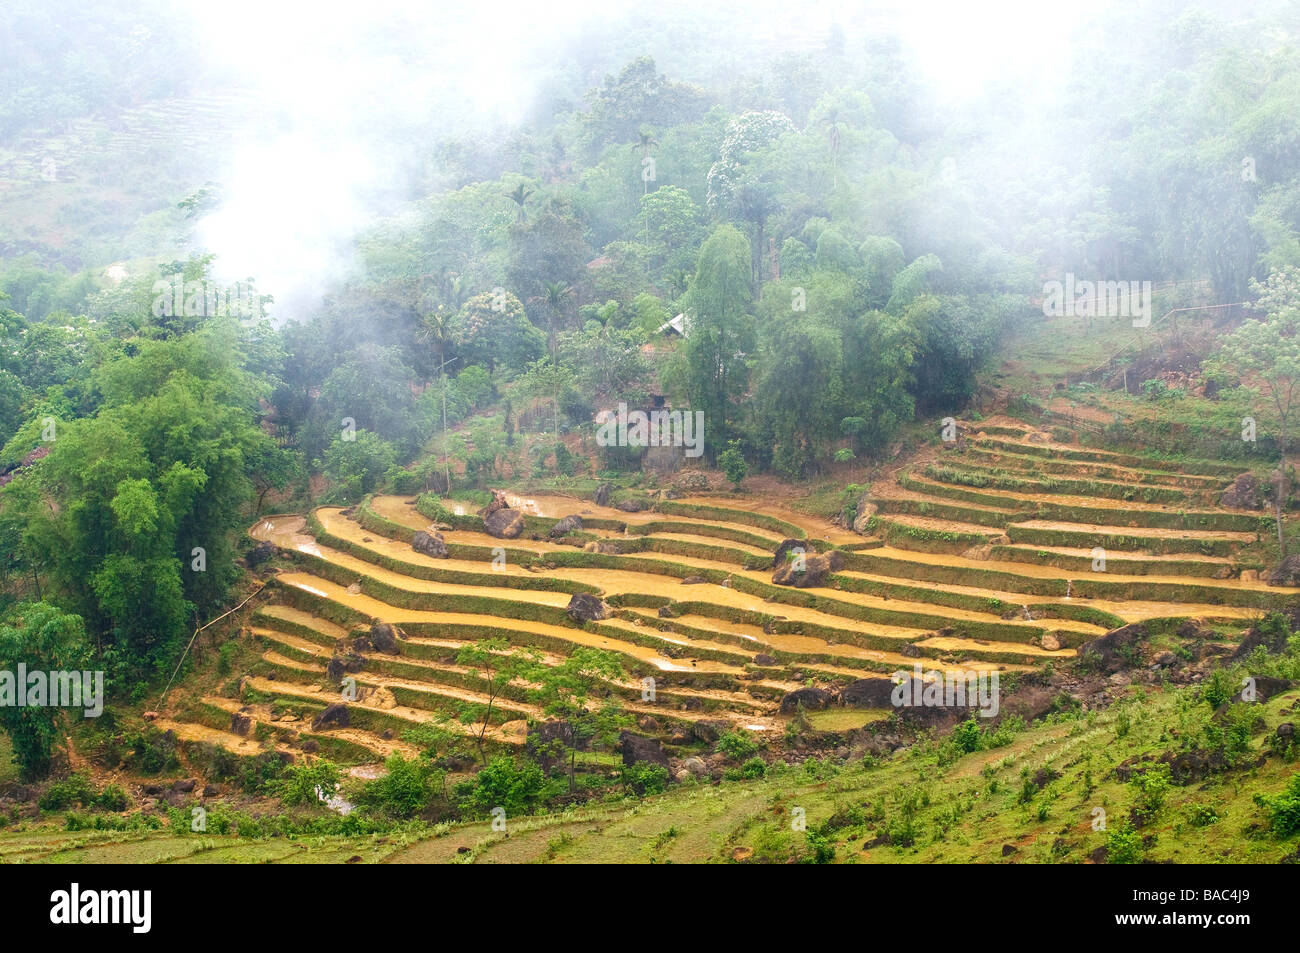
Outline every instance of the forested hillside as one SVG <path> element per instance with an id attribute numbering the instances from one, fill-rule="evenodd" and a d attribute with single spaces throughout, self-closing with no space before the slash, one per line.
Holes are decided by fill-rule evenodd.
<path id="1" fill-rule="evenodd" d="M 1265 720 L 1210 726 L 1200 686 L 1271 638 L 1267 677 L 1291 684 L 1299 565 L 1287 521 L 1296 482 L 1289 464 L 1300 296 L 1300 22 L 1290 4 L 1145 3 L 1077 14 L 1067 64 L 1031 83 L 993 80 L 952 97 L 886 11 L 812 22 L 773 8 L 779 30 L 738 8 L 597 17 L 510 61 L 513 119 L 464 99 L 469 42 L 414 13 L 346 41 L 340 74 L 366 95 L 327 103 L 277 102 L 181 8 L 133 0 L 81 12 L 73 0 L 10 0 L 0 24 L 0 664 L 105 672 L 109 717 L 71 729 L 57 710 L 0 712 L 21 781 L 91 785 L 62 798 L 91 809 L 96 771 L 175 772 L 239 779 L 240 810 L 265 797 L 327 813 L 311 792 L 349 777 L 337 767 L 390 760 L 356 802 L 371 824 L 481 819 L 509 793 L 511 817 L 605 798 L 653 794 L 689 775 L 756 783 L 773 764 L 880 759 L 962 723 L 938 763 L 1006 745 L 1037 718 L 1063 718 L 1116 703 L 1116 673 L 1164 670 L 1196 717 L 1188 735 L 1241 767 Z M 850 686 L 912 663 L 1003 674 L 1024 708 L 997 729 L 954 718 L 865 741 L 872 718 L 833 710 Z M 694 414 L 701 442 L 684 453 L 602 435 L 601 424 L 629 411 Z M 305 219 L 269 177 L 250 200 L 248 169 L 280 149 L 303 149 L 295 176 L 321 190 Z M 1124 283 L 1126 309 L 1145 293 L 1146 323 L 1073 299 L 1060 315 L 1044 306 L 1053 282 Z M 869 835 L 885 806 L 793 844 L 763 835 L 759 860 L 833 856 L 837 830 Z M 348 675 L 365 691 L 346 717 L 324 702 Z M 780 578 L 794 544 L 819 580 Z M 672 755 L 628 758 L 630 731 Z M 639 693 L 646 678 L 669 698 L 662 712 Z"/>

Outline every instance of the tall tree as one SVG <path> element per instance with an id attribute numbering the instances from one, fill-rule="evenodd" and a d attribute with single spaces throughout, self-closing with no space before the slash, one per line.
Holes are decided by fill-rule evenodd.
<path id="1" fill-rule="evenodd" d="M 704 411 L 706 447 L 711 456 L 723 447 L 732 431 L 738 403 L 747 386 L 747 357 L 753 353 L 755 338 L 755 321 L 751 313 L 751 267 L 749 242 L 731 225 L 719 225 L 701 248 L 695 279 L 688 295 L 687 330 L 684 351 L 687 367 L 687 386 L 693 409 Z"/>

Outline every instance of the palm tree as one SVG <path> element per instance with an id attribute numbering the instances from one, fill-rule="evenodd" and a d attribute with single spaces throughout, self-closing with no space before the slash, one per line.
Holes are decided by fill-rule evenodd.
<path id="1" fill-rule="evenodd" d="M 564 303 L 575 295 L 575 290 L 567 283 L 560 281 L 556 282 L 543 282 L 544 290 L 543 294 L 529 300 L 545 304 L 548 314 L 548 352 L 554 361 L 554 350 L 555 318 L 562 314 Z"/>
<path id="2" fill-rule="evenodd" d="M 659 142 L 652 132 L 642 128 L 638 135 L 638 142 L 632 145 L 633 149 L 640 148 L 643 160 L 643 195 L 648 193 L 648 179 L 644 174 L 644 161 L 648 156 L 651 149 L 660 146 Z"/>
<path id="3" fill-rule="evenodd" d="M 421 328 L 417 335 L 418 342 L 432 347 L 437 357 L 437 363 L 442 365 L 447 347 L 453 343 L 453 313 L 441 304 L 436 309 L 428 314 L 422 319 Z"/>
<path id="4" fill-rule="evenodd" d="M 526 200 L 533 194 L 535 190 L 521 183 L 509 194 L 509 197 L 518 205 L 518 220 L 522 222 L 526 220 L 525 207 Z"/>
<path id="5" fill-rule="evenodd" d="M 838 111 L 832 107 L 822 120 L 822 124 L 827 128 L 827 136 L 832 156 L 834 180 L 835 187 L 838 188 L 838 155 L 841 139 L 841 125 L 838 119 Z"/>

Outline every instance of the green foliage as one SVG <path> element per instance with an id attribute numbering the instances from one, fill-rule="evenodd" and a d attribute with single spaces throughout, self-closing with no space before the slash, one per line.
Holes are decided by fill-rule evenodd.
<path id="1" fill-rule="evenodd" d="M 718 464 L 729 482 L 737 489 L 748 473 L 748 466 L 739 445 L 739 441 L 733 440 L 728 443 L 727 448 L 718 457 Z"/>
<path id="2" fill-rule="evenodd" d="M 537 686 L 529 692 L 531 697 L 549 717 L 568 723 L 572 732 L 569 779 L 571 791 L 576 788 L 576 753 L 579 748 L 590 747 L 598 749 L 613 746 L 620 729 L 632 721 L 624 712 L 616 696 L 598 693 L 598 688 L 604 683 L 625 678 L 624 669 L 618 656 L 609 651 L 579 646 L 558 665 L 536 665 L 531 668 L 530 680 Z"/>
<path id="3" fill-rule="evenodd" d="M 1150 823 L 1156 817 L 1163 805 L 1171 784 L 1169 769 L 1167 765 L 1161 764 L 1150 767 L 1141 773 L 1133 776 L 1131 783 L 1135 790 L 1135 797 L 1133 811 L 1135 818 L 1144 824 Z"/>
<path id="4" fill-rule="evenodd" d="M 639 797 L 662 793 L 667 788 L 669 777 L 668 770 L 662 766 L 647 762 L 639 761 L 622 769 L 622 779 L 624 784 Z"/>
<path id="5" fill-rule="evenodd" d="M 412 818 L 428 809 L 435 797 L 441 795 L 443 776 L 427 759 L 418 757 L 407 759 L 395 752 L 385 762 L 386 775 L 366 782 L 357 798 L 357 804 L 372 815 L 394 819 Z"/>
<path id="6" fill-rule="evenodd" d="M 1109 829 L 1106 836 L 1107 862 L 1113 864 L 1134 864 L 1140 861 L 1143 853 L 1142 834 L 1126 819 L 1119 824 Z"/>
<path id="7" fill-rule="evenodd" d="M 38 799 L 38 805 L 42 810 L 61 811 L 75 804 L 86 806 L 94 803 L 97 797 L 88 777 L 82 774 L 74 774 L 63 780 L 52 782 Z"/>
<path id="8" fill-rule="evenodd" d="M 547 793 L 547 780 L 542 770 L 537 764 L 505 755 L 499 755 L 490 759 L 474 777 L 458 786 L 457 793 L 468 808 L 479 815 L 487 814 L 495 808 L 503 808 L 508 818 L 533 813 L 543 801 Z"/>
<path id="9" fill-rule="evenodd" d="M 1256 794 L 1253 800 L 1265 811 L 1273 835 L 1280 838 L 1290 837 L 1300 832 L 1300 774 L 1295 774 L 1290 779 L 1285 789 L 1277 795 L 1271 796 Z"/>
<path id="10" fill-rule="evenodd" d="M 0 624 L 0 671 L 16 679 L 17 665 L 25 663 L 28 671 L 81 671 L 91 655 L 82 619 L 45 603 L 20 603 L 6 612 Z M 60 726 L 64 718 L 64 710 L 52 706 L 18 705 L 12 697 L 0 709 L 0 727 L 10 736 L 14 759 L 23 778 L 28 780 L 43 777 L 49 769 L 55 743 L 61 733 Z M 72 717 L 81 718 L 84 710 L 92 707 L 88 698 L 83 708 L 71 710 Z"/>
<path id="11" fill-rule="evenodd" d="M 728 731 L 720 736 L 715 745 L 715 750 L 725 755 L 732 760 L 741 761 L 755 754 L 760 748 L 759 743 L 753 738 L 751 733 L 736 731 Z"/>
<path id="12" fill-rule="evenodd" d="M 357 429 L 354 433 L 342 433 L 336 436 L 325 453 L 321 468 L 335 485 L 334 496 L 341 501 L 354 503 L 379 487 L 395 458 L 394 448 L 375 433 Z"/>
<path id="13" fill-rule="evenodd" d="M 273 792 L 286 806 L 315 805 L 334 794 L 340 780 L 340 772 L 336 765 L 326 759 L 317 759 L 309 763 L 290 764 L 272 787 Z"/>

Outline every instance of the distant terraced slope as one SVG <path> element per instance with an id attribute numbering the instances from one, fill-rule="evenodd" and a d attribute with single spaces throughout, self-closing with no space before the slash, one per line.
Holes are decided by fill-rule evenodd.
<path id="1" fill-rule="evenodd" d="M 1261 517 L 1212 505 L 1238 468 L 1208 462 L 1180 464 L 1041 442 L 1011 426 L 983 432 L 932 465 L 918 464 L 875 492 L 869 540 L 801 514 L 723 497 L 661 502 L 652 511 L 629 513 L 558 495 L 511 503 L 527 514 L 525 532 L 515 541 L 492 538 L 475 515 L 459 512 L 445 535 L 450 558 L 431 558 L 411 549 L 412 535 L 433 526 L 409 498 L 379 496 L 348 512 L 334 507 L 260 521 L 250 532 L 290 553 L 298 566 L 279 575 L 274 601 L 256 612 L 250 632 L 266 646 L 258 672 L 246 683 L 264 700 L 251 706 L 212 696 L 167 723 L 183 738 L 213 742 L 245 752 L 255 743 L 231 732 L 232 723 L 268 723 L 276 744 L 292 749 L 309 740 L 342 760 L 370 760 L 410 748 L 401 733 L 436 713 L 487 700 L 475 674 L 454 662 L 460 646 L 492 635 L 532 647 L 552 662 L 581 645 L 618 652 L 629 678 L 610 687 L 635 716 L 653 716 L 666 738 L 705 718 L 765 732 L 780 728 L 779 700 L 811 679 L 827 687 L 921 663 L 930 669 L 1027 670 L 1049 659 L 1072 659 L 1078 646 L 1127 622 L 1192 617 L 1238 625 L 1300 593 L 1241 578 L 1242 550 L 1256 541 Z M 347 728 L 310 731 L 305 725 L 339 695 L 326 667 L 349 636 L 377 621 L 394 624 L 405 634 L 397 655 L 370 654 L 356 677 L 360 691 Z M 771 583 L 771 552 L 792 535 L 817 551 L 840 548 L 845 564 L 823 588 L 793 589 Z M 493 741 L 507 746 L 522 743 L 527 720 L 540 716 L 523 683 L 511 685 L 497 705 Z M 616 610 L 606 621 L 577 623 L 564 612 L 572 594 L 597 593 Z M 559 541 L 548 537 L 558 518 L 580 514 L 584 528 Z M 641 678 L 656 680 L 655 701 L 642 701 Z M 1105 572 L 1093 571 L 1095 546 L 1105 547 Z M 585 552 L 591 541 L 618 552 Z"/>

